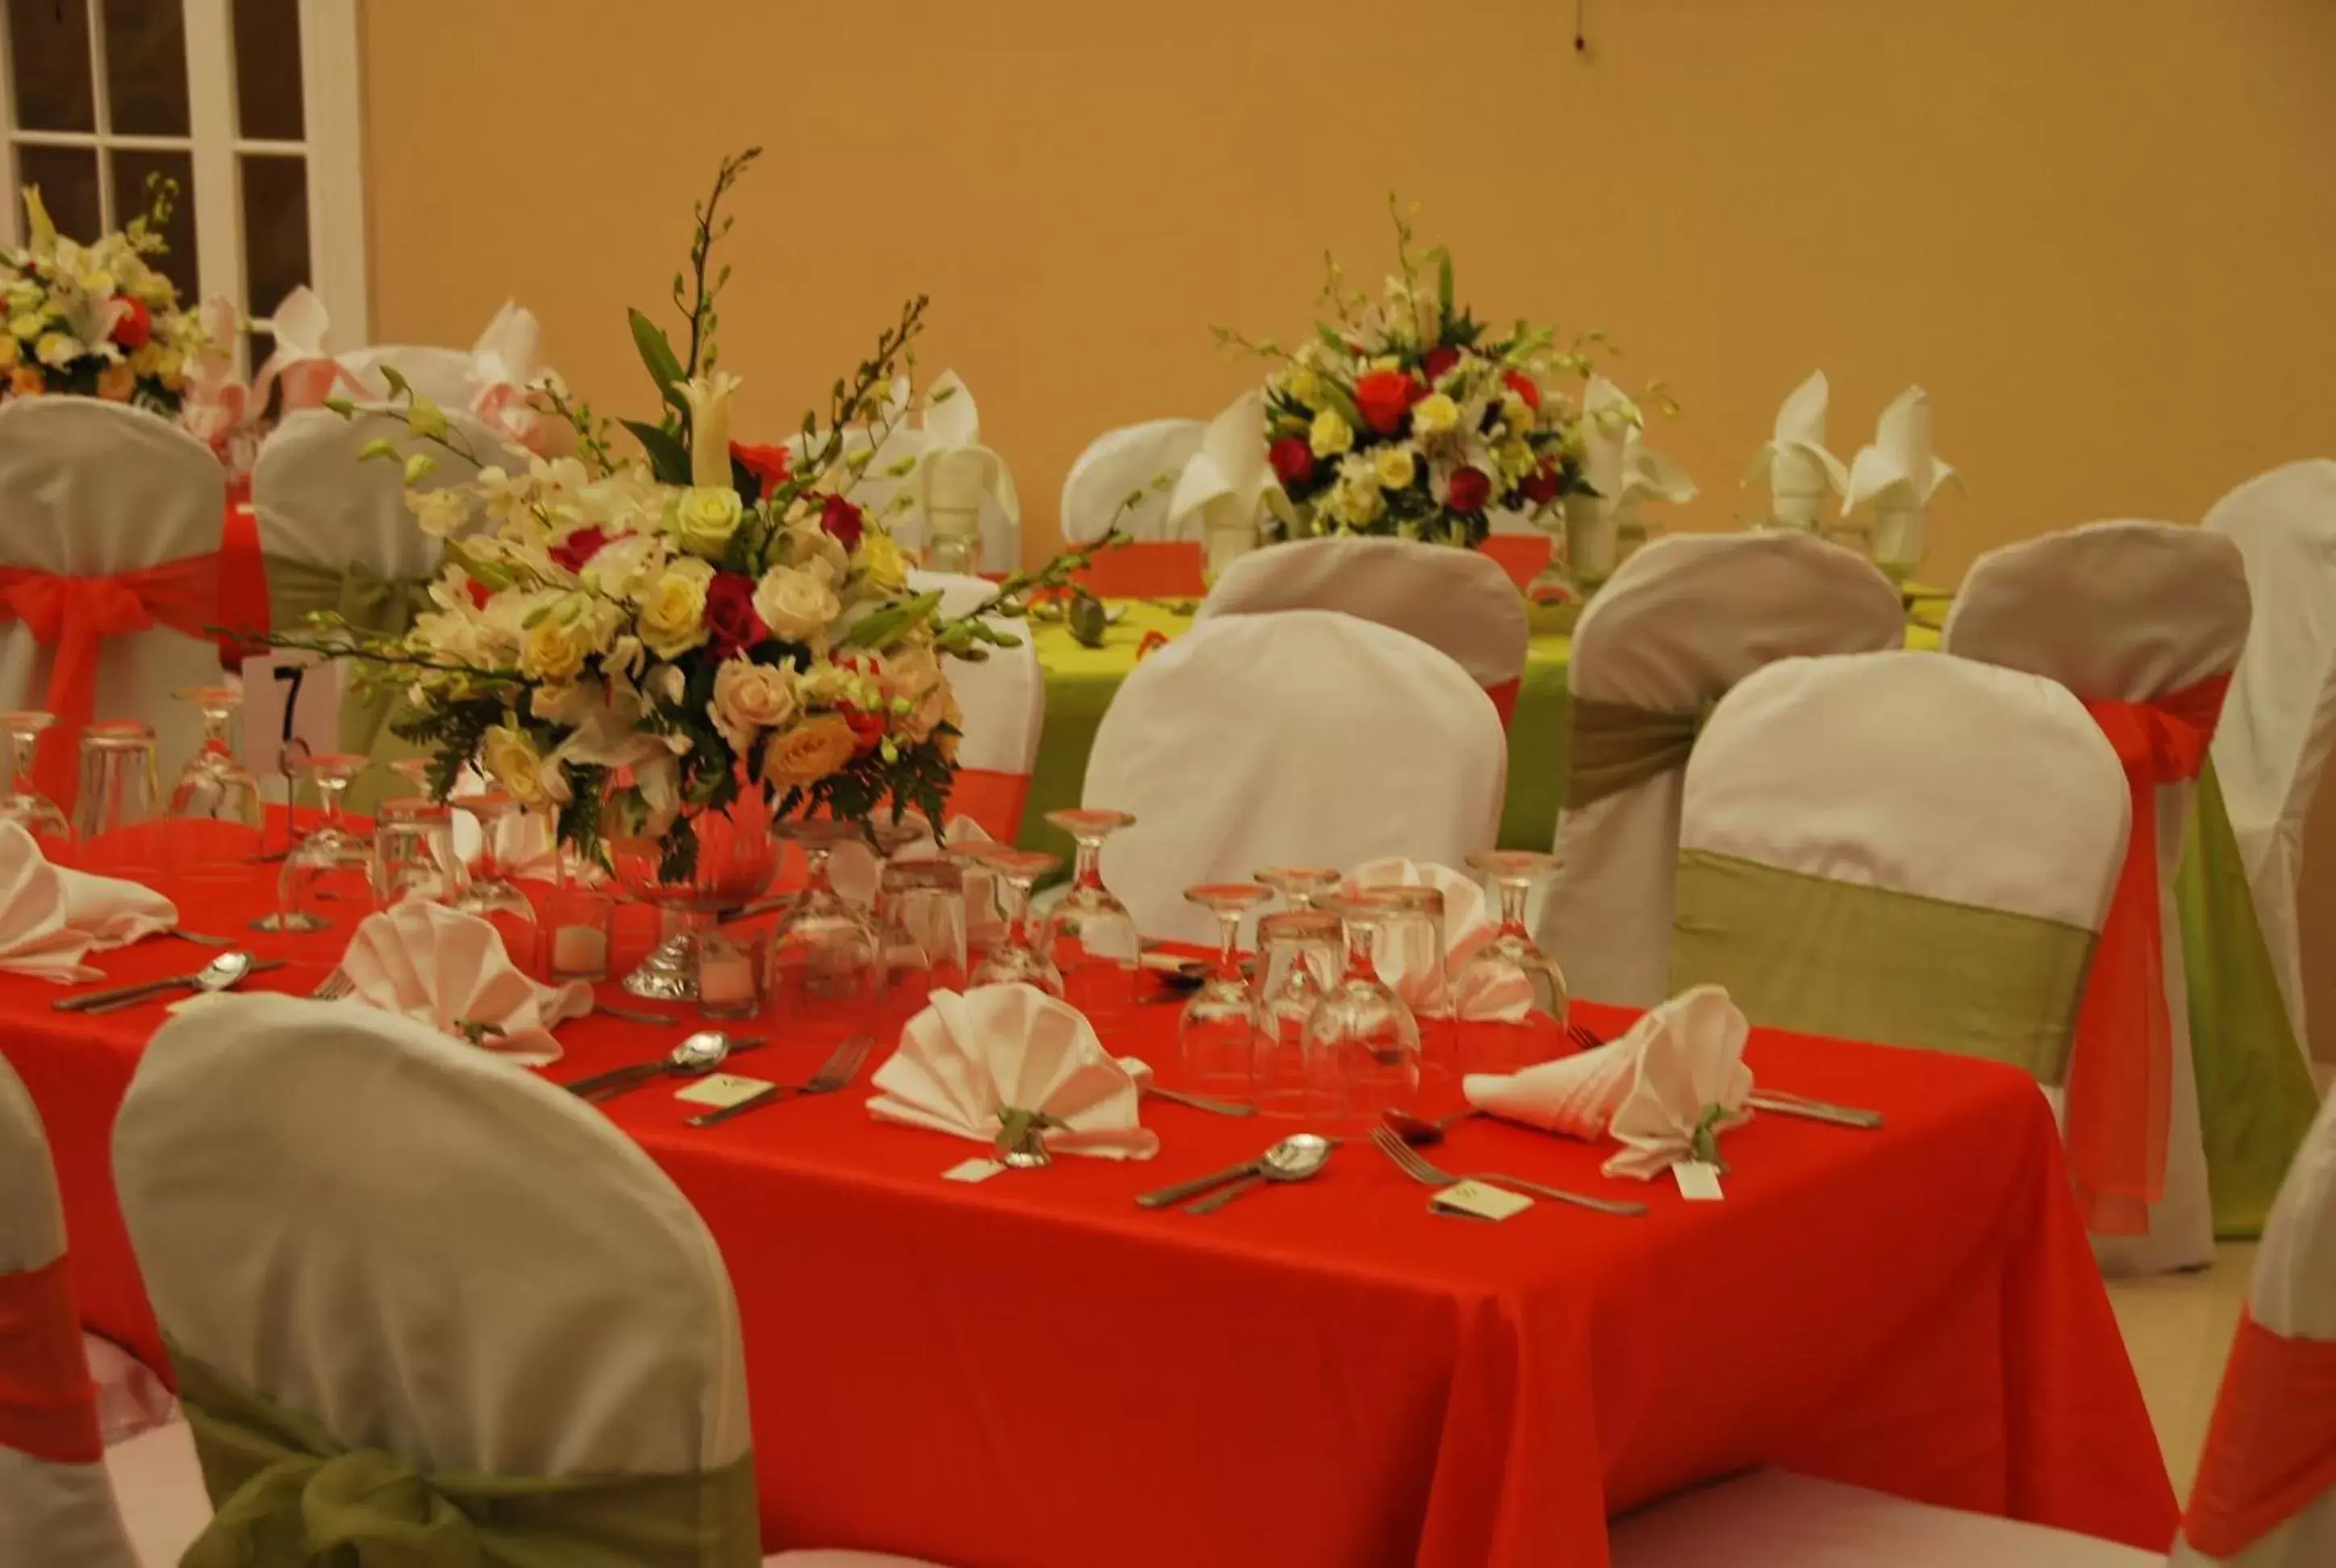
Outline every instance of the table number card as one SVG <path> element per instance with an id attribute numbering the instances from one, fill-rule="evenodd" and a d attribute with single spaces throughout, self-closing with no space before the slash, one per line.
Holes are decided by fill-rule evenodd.
<path id="1" fill-rule="evenodd" d="M 769 1081 L 723 1073 L 715 1073 L 700 1079 L 677 1091 L 674 1097 L 677 1100 L 715 1108 L 725 1107 L 749 1098 L 772 1086 Z"/>
<path id="2" fill-rule="evenodd" d="M 242 661 L 241 673 L 243 690 L 242 746 L 246 765 L 268 785 L 282 779 L 287 752 L 322 755 L 340 751 L 341 668 L 307 650 L 277 650 Z"/>
<path id="3" fill-rule="evenodd" d="M 984 1158 L 974 1158 L 964 1162 L 941 1173 L 943 1180 L 971 1184 L 985 1181 L 1007 1170 L 1007 1166 L 997 1161 Z"/>
<path id="4" fill-rule="evenodd" d="M 1533 1198 L 1472 1180 L 1460 1182 L 1437 1193 L 1430 1201 L 1430 1211 L 1492 1222 L 1504 1221 L 1534 1206 Z"/>

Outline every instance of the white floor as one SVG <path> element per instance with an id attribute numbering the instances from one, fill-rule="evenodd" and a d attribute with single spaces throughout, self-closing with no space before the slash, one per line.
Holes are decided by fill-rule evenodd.
<path id="1" fill-rule="evenodd" d="M 2255 1250 L 2252 1242 L 2223 1244 L 2211 1269 L 2192 1273 L 2108 1281 L 2108 1292 L 2135 1368 L 2178 1497 L 2186 1498 L 2210 1421 L 2222 1372 L 2245 1293 Z"/>

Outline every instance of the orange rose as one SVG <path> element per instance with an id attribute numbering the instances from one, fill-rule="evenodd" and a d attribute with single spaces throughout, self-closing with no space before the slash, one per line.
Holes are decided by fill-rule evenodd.
<path id="1" fill-rule="evenodd" d="M 765 747 L 762 766 L 763 781 L 778 790 L 808 786 L 832 774 L 852 761 L 858 742 L 850 724 L 839 715 L 828 712 L 811 718 L 772 738 Z"/>
<path id="2" fill-rule="evenodd" d="M 9 386 L 11 394 L 17 396 L 35 396 L 45 393 L 45 384 L 44 375 L 38 366 L 30 365 L 19 365 L 12 375 Z"/>
<path id="3" fill-rule="evenodd" d="M 97 395 L 102 399 L 124 404 L 130 400 L 136 388 L 136 374 L 128 365 L 115 365 L 109 366 L 99 374 L 96 384 Z"/>

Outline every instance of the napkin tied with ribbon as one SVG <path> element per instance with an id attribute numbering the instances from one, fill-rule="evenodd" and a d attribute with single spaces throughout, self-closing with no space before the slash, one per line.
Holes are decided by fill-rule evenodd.
<path id="1" fill-rule="evenodd" d="M 1465 1021 L 1521 1022 L 1532 1009 L 1533 989 L 1522 978 L 1487 983 L 1465 978 L 1466 962 L 1498 935 L 1499 926 L 1481 884 L 1465 873 L 1439 864 L 1391 857 L 1358 864 L 1348 876 L 1343 890 L 1349 894 L 1380 888 L 1423 887 L 1434 889 L 1443 896 L 1443 975 L 1439 988 L 1435 954 L 1421 946 L 1426 934 L 1415 929 L 1380 934 L 1374 950 L 1378 975 L 1415 1012 L 1440 1016 L 1448 1010 Z"/>
<path id="2" fill-rule="evenodd" d="M 962 379 L 952 369 L 938 377 L 928 394 L 922 419 L 917 482 L 920 504 L 934 533 L 949 532 L 979 539 L 979 513 L 986 498 L 994 501 L 1010 525 L 1019 528 L 1019 502 L 1011 474 L 1000 454 L 980 443 L 978 406 Z"/>
<path id="3" fill-rule="evenodd" d="M 88 953 L 123 947 L 178 925 L 180 915 L 170 899 L 139 884 L 59 867 L 48 861 L 32 834 L 18 823 L 0 821 L 0 969 L 66 984 L 104 978 L 82 961 Z"/>
<path id="4" fill-rule="evenodd" d="M 1159 1136 L 1140 1125 L 1138 1080 L 1105 1050 L 1083 1013 L 1027 983 L 933 991 L 926 1008 L 905 1024 L 897 1050 L 875 1073 L 869 1109 L 877 1119 L 940 1132 L 1003 1149 L 1002 1139 L 1035 1133 L 1050 1153 L 1147 1160 L 1158 1151 Z"/>
<path id="5" fill-rule="evenodd" d="M 548 987 L 532 980 L 512 963 L 498 929 L 485 919 L 437 903 L 411 899 L 364 920 L 340 962 L 358 1000 L 511 1057 L 524 1065 L 543 1066 L 558 1061 L 562 1053 L 550 1029 L 591 1010 L 591 992 L 583 983 Z"/>
<path id="6" fill-rule="evenodd" d="M 295 287 L 277 305 L 268 326 L 277 346 L 254 377 L 249 402 L 262 411 L 268 407 L 272 394 L 277 395 L 281 414 L 320 406 L 341 386 L 361 398 L 365 388 L 324 346 L 330 326 L 330 316 L 321 298 L 305 284 Z"/>
<path id="7" fill-rule="evenodd" d="M 530 389 L 543 376 L 540 358 L 540 326 L 533 313 L 513 300 L 505 300 L 472 345 L 470 380 L 473 391 L 472 412 L 485 424 L 532 449 L 539 418 L 529 400 Z"/>

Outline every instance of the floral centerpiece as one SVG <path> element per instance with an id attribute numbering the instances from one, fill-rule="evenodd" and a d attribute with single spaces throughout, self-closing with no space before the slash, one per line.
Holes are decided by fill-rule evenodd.
<path id="1" fill-rule="evenodd" d="M 1220 339 L 1277 361 L 1264 388 L 1266 451 L 1280 495 L 1268 498 L 1286 535 L 1379 534 L 1469 547 L 1482 543 L 1496 509 L 1540 515 L 1568 494 L 1587 492 L 1582 414 L 1556 381 L 1585 378 L 1595 335 L 1560 350 L 1552 331 L 1521 321 L 1504 331 L 1490 327 L 1455 300 L 1452 257 L 1441 248 L 1415 255 L 1411 223 L 1397 211 L 1397 268 L 1377 299 L 1348 290 L 1334 259 L 1321 296 L 1329 317 L 1294 350 L 1221 329 Z"/>
<path id="2" fill-rule="evenodd" d="M 339 412 L 388 413 L 404 422 L 408 440 L 375 442 L 367 453 L 403 462 L 418 525 L 445 541 L 444 564 L 409 633 L 382 638 L 328 616 L 277 643 L 356 657 L 398 700 L 391 728 L 430 750 L 433 791 L 443 797 L 465 765 L 475 765 L 520 803 L 553 814 L 560 840 L 586 855 L 604 854 L 604 839 L 661 843 L 656 871 L 669 884 L 690 882 L 713 839 L 692 824 L 723 820 L 722 853 L 767 837 L 772 822 L 818 816 L 859 823 L 916 808 L 938 823 L 952 780 L 959 710 L 941 661 L 1017 640 L 979 616 L 1018 613 L 1028 591 L 1064 580 L 1080 555 L 1006 580 L 974 614 L 942 617 L 939 593 L 910 591 L 903 550 L 852 494 L 897 412 L 886 392 L 920 329 L 926 300 L 910 300 L 852 375 L 835 383 L 825 421 L 805 414 L 793 446 L 745 447 L 730 440 L 739 378 L 719 368 L 717 297 L 730 269 L 710 270 L 723 200 L 756 154 L 725 160 L 710 198 L 697 207 L 690 283 L 674 279 L 688 335 L 681 349 L 645 314 L 631 312 L 632 336 L 663 404 L 657 419 L 610 424 L 552 383 L 535 390 L 575 436 L 571 456 L 471 453 L 443 411 L 384 365 L 392 400 L 363 410 L 336 398 Z M 482 464 L 468 482 L 415 489 L 439 462 L 433 446 Z"/>
<path id="3" fill-rule="evenodd" d="M 180 308 L 174 284 L 151 262 L 168 249 L 161 232 L 178 199 L 175 182 L 150 175 L 147 210 L 119 230 L 85 246 L 59 234 L 34 186 L 24 192 L 29 243 L 0 253 L 0 298 L 5 298 L 7 331 L 0 336 L 0 362 L 9 397 L 66 393 L 129 404 L 170 417 L 179 413 L 188 360 L 201 351 L 206 338 L 199 319 Z"/>

